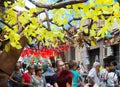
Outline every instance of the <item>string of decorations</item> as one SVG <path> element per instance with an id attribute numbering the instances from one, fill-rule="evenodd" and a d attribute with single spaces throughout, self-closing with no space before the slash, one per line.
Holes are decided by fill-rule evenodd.
<path id="1" fill-rule="evenodd" d="M 31 55 L 35 57 L 36 58 L 38 58 L 40 56 L 43 58 L 54 58 L 55 56 L 59 56 L 60 52 L 63 52 L 68 50 L 69 49 L 69 45 L 67 44 L 63 44 L 65 45 L 61 45 L 55 48 L 53 47 L 47 48 L 49 47 L 44 47 L 44 46 L 39 49 L 37 49 L 34 47 L 30 47 L 26 48 L 22 51 L 21 56 L 22 58 L 26 57 L 30 57 Z"/>

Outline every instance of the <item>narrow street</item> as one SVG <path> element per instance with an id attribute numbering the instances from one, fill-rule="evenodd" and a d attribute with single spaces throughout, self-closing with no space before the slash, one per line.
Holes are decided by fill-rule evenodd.
<path id="1" fill-rule="evenodd" d="M 0 87 L 120 87 L 120 0 L 0 0 Z"/>

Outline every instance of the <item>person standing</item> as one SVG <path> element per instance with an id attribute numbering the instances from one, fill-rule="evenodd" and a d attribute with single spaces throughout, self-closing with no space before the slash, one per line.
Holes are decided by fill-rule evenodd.
<path id="1" fill-rule="evenodd" d="M 91 86 L 89 87 L 93 87 L 94 84 L 95 86 L 95 84 L 99 86 L 100 86 L 100 80 L 99 73 L 100 63 L 98 62 L 94 62 L 93 67 L 88 74 L 88 76 L 89 82 Z"/>
<path id="2" fill-rule="evenodd" d="M 100 81 L 102 84 L 101 85 L 102 87 L 106 87 L 107 83 L 107 77 L 109 70 L 109 64 L 105 63 L 104 68 L 104 69 L 100 71 Z"/>
<path id="3" fill-rule="evenodd" d="M 85 67 L 83 63 L 81 63 L 80 68 L 80 73 L 83 75 L 87 73 L 87 69 Z"/>
<path id="4" fill-rule="evenodd" d="M 28 66 L 27 70 L 28 68 L 28 72 L 23 74 L 22 77 L 22 83 L 23 87 L 29 87 L 30 85 L 30 80 L 32 73 L 33 75 L 34 70 L 34 66 Z"/>
<path id="5" fill-rule="evenodd" d="M 117 74 L 118 80 L 119 85 L 120 83 L 120 70 L 116 62 L 114 61 L 113 61 L 110 63 L 112 64 L 110 65 L 115 67 L 115 73 Z"/>
<path id="6" fill-rule="evenodd" d="M 87 70 L 83 63 L 81 62 L 80 66 L 79 64 L 80 70 L 80 74 L 83 78 L 85 83 L 86 81 L 87 83 L 87 73 L 88 75 Z"/>
<path id="7" fill-rule="evenodd" d="M 118 85 L 118 78 L 116 73 L 115 72 L 115 67 L 114 66 L 110 66 L 110 72 L 108 73 L 107 80 L 107 87 L 116 87 L 114 86 Z"/>
<path id="8" fill-rule="evenodd" d="M 22 87 L 21 81 L 22 79 L 22 73 L 20 71 L 20 64 L 18 62 L 15 67 L 15 70 L 10 77 L 11 82 L 12 80 L 13 86 L 14 87 Z"/>
<path id="9" fill-rule="evenodd" d="M 57 69 L 54 75 L 51 77 L 50 84 L 54 86 L 54 87 L 58 87 L 57 82 L 57 78 L 56 80 L 57 76 L 57 75 L 60 71 L 65 70 L 65 65 L 63 61 L 61 60 L 57 60 L 56 63 L 56 67 Z"/>
<path id="10" fill-rule="evenodd" d="M 77 66 L 78 66 L 77 62 L 75 60 L 71 60 L 69 63 L 70 72 L 73 74 L 73 80 L 72 78 L 73 83 L 73 87 L 78 87 L 78 83 L 80 82 L 80 76 L 77 70 Z"/>
<path id="11" fill-rule="evenodd" d="M 115 70 L 120 70 L 117 64 L 117 62 L 113 61 L 110 63 L 110 65 L 115 67 Z"/>
<path id="12" fill-rule="evenodd" d="M 106 76 L 108 75 L 109 69 L 109 64 L 105 64 L 104 67 L 104 69 L 100 71 L 100 80 L 103 82 L 107 80 Z"/>
<path id="13" fill-rule="evenodd" d="M 52 73 L 56 72 L 55 71 L 51 63 L 50 64 L 49 62 L 47 71 Z"/>
<path id="14" fill-rule="evenodd" d="M 37 66 L 35 69 L 35 75 L 33 75 L 31 76 L 30 85 L 29 87 L 46 87 L 46 81 L 44 76 L 42 75 L 43 71 L 42 66 Z"/>
<path id="15" fill-rule="evenodd" d="M 67 62 L 65 62 L 65 70 L 69 70 L 69 63 Z"/>
<path id="16" fill-rule="evenodd" d="M 57 76 L 57 83 L 59 87 L 72 87 L 72 82 L 73 74 L 69 71 L 67 70 L 63 70 L 59 72 Z"/>

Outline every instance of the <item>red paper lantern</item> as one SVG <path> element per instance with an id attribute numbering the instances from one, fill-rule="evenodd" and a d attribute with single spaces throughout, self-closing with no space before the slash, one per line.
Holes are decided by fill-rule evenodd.
<path id="1" fill-rule="evenodd" d="M 24 50 L 23 52 L 22 50 L 21 57 L 24 58 L 26 54 Z"/>
<path id="2" fill-rule="evenodd" d="M 55 56 L 59 56 L 59 52 L 57 50 L 55 53 Z"/>
<path id="3" fill-rule="evenodd" d="M 40 51 L 40 56 L 43 56 L 41 57 L 46 58 L 47 57 L 46 53 L 46 49 L 44 48 L 43 47 Z"/>
<path id="4" fill-rule="evenodd" d="M 27 48 L 26 51 L 25 51 L 27 56 L 30 56 L 31 54 L 31 48 Z"/>
<path id="5" fill-rule="evenodd" d="M 40 52 L 36 51 L 33 53 L 34 57 L 38 58 L 39 54 L 39 53 Z"/>

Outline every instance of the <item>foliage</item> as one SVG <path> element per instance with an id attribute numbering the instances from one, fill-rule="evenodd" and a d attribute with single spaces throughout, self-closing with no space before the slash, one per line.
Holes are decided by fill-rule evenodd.
<path id="1" fill-rule="evenodd" d="M 66 26 L 66 25 L 68 26 L 69 21 L 74 18 L 78 18 L 81 17 L 80 24 L 77 23 L 79 22 L 74 22 L 77 20 L 72 20 L 75 25 L 79 25 L 80 27 L 81 28 L 77 31 L 79 32 L 84 30 L 83 25 L 84 21 L 89 19 L 92 20 L 93 20 L 92 26 L 90 28 L 90 36 L 96 37 L 100 37 L 99 36 L 104 38 L 104 32 L 110 30 L 113 25 L 113 22 L 116 20 L 119 24 L 120 20 L 120 7 L 119 3 L 114 1 L 115 0 L 89 0 L 85 3 L 80 3 L 71 5 L 67 5 L 66 7 L 58 9 L 48 9 L 48 13 L 49 15 L 52 19 L 52 21 L 49 21 L 51 31 L 47 30 L 47 27 L 44 20 L 48 20 L 46 16 L 41 18 L 35 13 L 44 13 L 44 8 L 37 7 L 35 8 L 25 9 L 25 0 L 18 0 L 14 3 L 12 3 L 9 1 L 4 2 L 5 8 L 6 9 L 5 12 L 1 17 L 8 25 L 12 26 L 12 28 L 6 25 L 4 26 L 3 31 L 6 31 L 7 33 L 5 36 L 4 34 L 5 40 L 10 40 L 10 44 L 14 47 L 18 48 L 19 50 L 21 47 L 19 41 L 22 35 L 25 35 L 29 40 L 31 42 L 33 37 L 36 37 L 39 41 L 48 46 L 49 45 L 54 44 L 55 47 L 57 43 L 58 45 L 58 37 L 63 43 L 65 38 L 64 37 L 65 33 L 64 33 L 62 28 Z M 105 23 L 100 30 L 98 27 L 98 23 L 95 23 L 102 19 Z M 22 10 L 19 12 L 15 9 L 16 7 L 17 6 L 21 7 Z M 89 33 L 88 30 L 85 30 L 85 33 Z M 53 6 L 55 2 L 54 0 L 53 0 L 52 0 Z M 19 32 L 20 28 L 23 31 Z M 39 2 L 41 2 L 41 0 L 36 0 Z M 8 50 L 8 48 L 6 45 L 6 49 Z M 46 3 L 46 0 L 42 0 L 45 1 Z M 119 28 L 119 27 L 120 26 L 116 27 Z M 90 27 L 86 28 L 89 29 L 89 28 Z M 78 34 L 80 33 L 75 33 Z"/>

